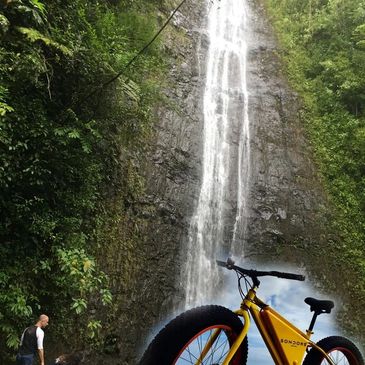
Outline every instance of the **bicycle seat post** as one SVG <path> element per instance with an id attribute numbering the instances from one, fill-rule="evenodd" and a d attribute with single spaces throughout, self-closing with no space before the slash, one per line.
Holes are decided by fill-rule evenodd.
<path id="1" fill-rule="evenodd" d="M 307 331 L 307 332 L 312 333 L 313 333 L 313 329 L 317 318 L 319 313 L 316 311 L 315 311 L 312 318 L 310 325 Z"/>

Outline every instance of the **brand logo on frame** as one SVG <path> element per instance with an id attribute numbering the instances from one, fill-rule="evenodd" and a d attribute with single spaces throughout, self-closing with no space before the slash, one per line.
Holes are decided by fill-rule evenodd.
<path id="1" fill-rule="evenodd" d="M 288 344 L 294 346 L 305 346 L 306 348 L 307 344 L 308 343 L 299 341 L 288 339 L 281 339 L 281 343 Z"/>

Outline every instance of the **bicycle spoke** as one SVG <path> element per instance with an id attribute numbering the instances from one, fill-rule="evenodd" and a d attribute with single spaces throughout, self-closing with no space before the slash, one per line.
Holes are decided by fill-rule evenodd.
<path id="1" fill-rule="evenodd" d="M 341 351 L 337 350 L 336 350 L 328 354 L 331 360 L 337 365 L 349 365 L 353 364 L 347 359 L 346 354 Z M 330 365 L 330 363 L 327 359 L 323 360 L 322 365 Z"/>
<path id="2" fill-rule="evenodd" d="M 215 345 L 216 347 L 212 349 L 211 354 L 212 362 L 210 363 L 213 363 L 213 358 L 215 362 L 220 361 L 221 361 L 228 352 L 229 351 L 225 351 L 225 349 L 228 345 L 228 341 L 224 334 L 224 336 L 225 338 L 220 341 L 221 342 L 218 347 Z M 221 353 L 219 357 L 217 358 L 213 356 L 221 349 Z M 222 333 L 221 333 L 217 339 L 216 344 L 218 343 Z"/>
<path id="3" fill-rule="evenodd" d="M 190 345 L 186 350 L 188 353 L 191 360 L 190 360 L 193 365 L 198 359 L 198 357 L 193 354 L 190 349 Z"/>
<path id="4" fill-rule="evenodd" d="M 196 364 L 207 344 L 210 340 L 217 329 L 215 327 L 214 329 L 210 329 L 205 332 L 201 334 L 190 343 L 184 350 L 177 361 L 175 365 L 184 365 L 188 364 L 192 365 Z M 230 344 L 226 333 L 223 329 L 214 341 L 211 346 L 208 350 L 201 364 L 204 365 L 216 365 L 222 364 L 224 360 L 230 349 Z"/>
<path id="5" fill-rule="evenodd" d="M 347 359 L 343 353 L 339 351 L 335 351 L 335 356 L 331 355 L 330 356 L 331 359 L 337 364 L 344 364 L 348 363 Z"/>

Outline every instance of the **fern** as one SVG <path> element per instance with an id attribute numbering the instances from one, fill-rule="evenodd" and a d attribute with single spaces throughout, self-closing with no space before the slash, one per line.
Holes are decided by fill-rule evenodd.
<path id="1" fill-rule="evenodd" d="M 46 12 L 45 5 L 38 0 L 30 0 L 30 3 L 36 8 L 43 14 Z"/>
<path id="2" fill-rule="evenodd" d="M 63 45 L 59 43 L 44 35 L 35 29 L 31 28 L 23 27 L 16 27 L 17 30 L 21 33 L 25 35 L 29 41 L 33 43 L 37 41 L 41 41 L 48 46 L 51 46 L 60 51 L 65 55 L 70 56 L 72 55 L 72 51 L 70 49 Z"/>
<path id="3" fill-rule="evenodd" d="M 137 102 L 140 100 L 139 95 L 140 91 L 140 87 L 136 83 L 129 79 L 125 79 L 127 78 L 120 80 L 119 85 L 124 93 L 132 100 L 135 102 Z"/>

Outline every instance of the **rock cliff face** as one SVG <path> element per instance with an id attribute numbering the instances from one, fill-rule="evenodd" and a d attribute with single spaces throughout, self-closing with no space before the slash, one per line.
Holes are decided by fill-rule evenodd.
<path id="1" fill-rule="evenodd" d="M 135 364 L 145 345 L 149 335 L 154 333 L 153 326 L 171 315 L 174 307 L 181 297 L 176 285 L 176 278 L 180 271 L 179 253 L 187 231 L 190 218 L 198 195 L 202 153 L 201 136 L 202 132 L 201 113 L 201 91 L 204 80 L 200 76 L 200 48 L 201 28 L 205 18 L 203 1 L 186 3 L 176 15 L 163 35 L 163 42 L 166 52 L 172 56 L 166 85 L 163 87 L 164 101 L 156 110 L 157 122 L 153 128 L 153 132 L 146 150 L 147 154 L 141 164 L 145 180 L 146 190 L 142 199 L 137 204 L 137 211 L 143 221 L 141 242 L 137 250 L 137 256 L 141 258 L 142 267 L 138 272 L 137 287 L 129 289 L 127 295 L 132 295 L 133 299 L 122 299 L 129 318 L 127 325 L 127 333 L 119 336 L 119 358 L 117 364 Z"/>
<path id="2" fill-rule="evenodd" d="M 168 104 L 157 110 L 158 119 L 150 145 L 145 170 L 147 189 L 142 210 L 147 223 L 145 230 L 146 240 L 140 248 L 144 264 L 143 276 L 135 302 L 139 304 L 138 317 L 133 315 L 135 308 L 128 308 L 129 314 L 139 322 L 136 326 L 129 326 L 128 337 L 121 346 L 121 353 L 124 363 L 132 364 L 136 361 L 130 354 L 137 348 L 142 351 L 145 342 L 139 337 L 141 333 L 146 336 L 154 332 L 153 325 L 167 319 L 184 295 L 179 292 L 178 279 L 181 264 L 179 259 L 184 253 L 189 224 L 199 195 L 203 146 L 203 130 L 202 109 L 206 54 L 208 46 L 204 28 L 206 22 L 205 1 L 187 2 L 175 19 L 171 30 L 166 33 L 164 43 L 173 60 L 168 76 L 169 80 L 164 91 Z M 251 25 L 248 78 L 249 82 L 249 109 L 252 139 L 252 174 L 249 221 L 249 243 L 245 249 L 248 254 L 259 258 L 263 252 L 268 259 L 282 247 L 291 248 L 291 243 L 304 237 L 306 241 L 312 241 L 321 229 L 318 225 L 318 213 L 324 201 L 299 116 L 299 100 L 287 84 L 282 74 L 272 30 L 265 20 L 262 8 L 255 1 L 251 1 Z"/>
<path id="3" fill-rule="evenodd" d="M 248 0 L 252 10 L 248 77 L 249 81 L 250 99 L 249 113 L 252 124 L 252 173 L 249 220 L 249 243 L 245 249 L 245 254 L 257 261 L 282 263 L 304 266 L 311 281 L 325 295 L 336 296 L 338 321 L 343 330 L 358 340 L 359 344 L 364 342 L 362 327 L 355 324 L 351 318 L 356 315 L 361 324 L 365 322 L 365 317 L 361 308 L 363 301 L 349 283 L 357 280 L 350 272 L 347 283 L 343 278 L 343 273 L 337 265 L 340 235 L 331 225 L 333 214 L 332 208 L 323 189 L 320 177 L 317 173 L 310 145 L 304 129 L 304 123 L 301 118 L 301 101 L 286 81 L 283 66 L 279 58 L 280 50 L 272 27 L 267 18 L 262 0 Z"/>
<path id="4" fill-rule="evenodd" d="M 248 63 L 248 87 L 250 92 L 249 105 L 252 139 L 252 154 L 251 209 L 249 221 L 250 235 L 248 251 L 258 252 L 266 247 L 276 248 L 285 242 L 293 243 L 300 241 L 308 243 L 317 240 L 320 232 L 324 233 L 325 220 L 323 216 L 327 209 L 327 204 L 314 166 L 311 152 L 300 117 L 300 100 L 287 83 L 282 71 L 282 65 L 278 57 L 278 49 L 272 28 L 268 23 L 263 7 L 256 1 L 250 1 L 252 11 L 251 22 L 250 48 Z"/>
<path id="5" fill-rule="evenodd" d="M 204 1 L 192 4 L 187 2 L 175 18 L 172 31 L 167 32 L 164 42 L 174 61 L 169 71 L 169 82 L 164 91 L 169 105 L 157 109 L 158 119 L 151 142 L 146 167 L 147 191 L 144 204 L 151 208 L 144 213 L 148 221 L 146 243 L 142 247 L 145 263 L 140 313 L 141 327 L 144 334 L 151 330 L 152 323 L 165 320 L 182 297 L 177 285 L 180 268 L 179 256 L 184 251 L 190 218 L 193 212 L 199 193 L 201 174 L 203 132 L 202 108 L 206 53 L 208 45 L 204 29 L 206 18 Z M 250 95 L 249 100 L 252 140 L 252 174 L 249 222 L 249 242 L 246 253 L 259 257 L 263 252 L 269 257 L 283 246 L 290 248 L 292 242 L 306 237 L 306 241 L 314 240 L 320 229 L 318 225 L 318 212 L 324 203 L 298 113 L 300 107 L 298 98 L 288 86 L 282 74 L 272 30 L 265 20 L 262 7 L 251 0 L 251 26 L 248 75 Z"/>
<path id="6" fill-rule="evenodd" d="M 163 43 L 172 60 L 164 92 L 167 103 L 156 111 L 158 119 L 147 152 L 146 161 L 141 162 L 146 181 L 146 193 L 138 204 L 137 213 L 141 218 L 140 237 L 140 246 L 133 248 L 140 261 L 128 288 L 124 289 L 119 303 L 121 316 L 119 333 L 110 339 L 117 342 L 118 354 L 111 354 L 107 362 L 118 364 L 135 364 L 150 334 L 154 332 L 154 325 L 167 319 L 184 295 L 179 292 L 178 278 L 190 220 L 199 195 L 201 176 L 203 129 L 202 110 L 205 58 L 208 44 L 204 31 L 206 20 L 205 1 L 186 2 L 165 34 Z M 248 243 L 244 254 L 265 261 L 280 259 L 310 265 L 303 253 L 313 242 L 318 242 L 327 229 L 326 216 L 328 209 L 312 160 L 312 156 L 300 119 L 300 100 L 288 85 L 282 73 L 275 40 L 272 29 L 265 18 L 265 13 L 259 1 L 249 0 L 252 12 L 251 16 L 248 69 L 249 105 L 249 117 L 251 122 L 252 174 L 248 222 Z M 105 357 L 99 363 L 105 363 Z"/>

